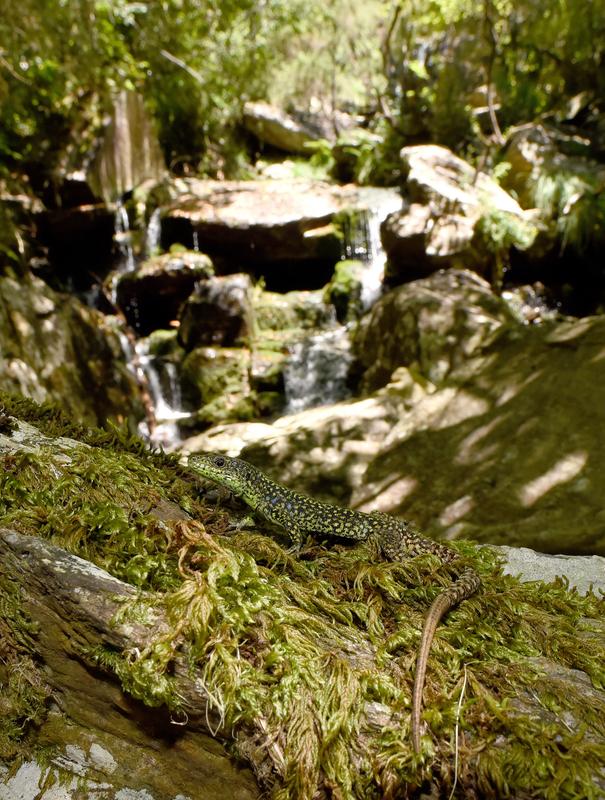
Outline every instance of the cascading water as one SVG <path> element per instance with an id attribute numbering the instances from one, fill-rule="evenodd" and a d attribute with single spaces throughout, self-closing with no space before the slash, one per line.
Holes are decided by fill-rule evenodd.
<path id="1" fill-rule="evenodd" d="M 352 359 L 350 348 L 349 328 L 332 322 L 330 329 L 312 335 L 292 346 L 284 374 L 287 413 L 293 413 L 312 407 L 340 401 L 349 395 L 347 379 Z M 359 190 L 361 200 L 366 206 L 366 211 L 359 214 L 354 225 L 350 228 L 343 249 L 343 258 L 357 259 L 367 265 L 362 274 L 361 302 L 363 311 L 367 311 L 380 296 L 386 261 L 386 257 L 380 238 L 380 226 L 387 216 L 401 208 L 402 200 L 397 190 L 368 187 Z"/>
<path id="2" fill-rule="evenodd" d="M 135 350 L 139 367 L 144 374 L 153 406 L 153 422 L 144 421 L 139 424 L 139 431 L 142 436 L 156 446 L 161 445 L 167 449 L 176 446 L 180 441 L 180 436 L 177 421 L 188 417 L 190 415 L 181 409 L 181 395 L 176 368 L 173 363 L 155 358 L 149 353 L 149 339 L 140 339 L 136 344 Z"/>
<path id="3" fill-rule="evenodd" d="M 114 227 L 114 240 L 118 247 L 120 258 L 117 268 L 117 273 L 124 273 L 134 271 L 136 264 L 132 242 L 130 224 L 128 214 L 126 209 L 122 202 L 118 201 L 116 207 Z"/>
<path id="4" fill-rule="evenodd" d="M 402 198 L 396 190 L 371 187 L 366 187 L 359 190 L 361 203 L 366 205 L 365 211 L 359 215 L 358 222 L 350 232 L 344 247 L 345 257 L 361 260 L 365 266 L 362 275 L 361 303 L 363 311 L 368 311 L 380 296 L 386 262 L 386 254 L 382 246 L 380 231 L 381 225 L 388 215 L 402 208 Z"/>
<path id="5" fill-rule="evenodd" d="M 284 372 L 284 379 L 287 413 L 293 413 L 311 407 L 337 402 L 347 397 L 349 393 L 347 381 L 349 367 L 352 359 L 350 351 L 350 341 L 347 329 L 343 325 L 309 337 L 293 345 Z"/>
<path id="6" fill-rule="evenodd" d="M 160 249 L 161 237 L 161 210 L 158 206 L 150 215 L 145 234 L 145 254 L 147 258 L 150 258 L 158 253 Z"/>

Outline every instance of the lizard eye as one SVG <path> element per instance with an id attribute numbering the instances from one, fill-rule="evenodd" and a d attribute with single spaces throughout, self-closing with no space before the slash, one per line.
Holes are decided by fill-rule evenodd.
<path id="1" fill-rule="evenodd" d="M 225 458 L 221 456 L 218 456 L 214 458 L 214 462 L 215 466 L 221 468 L 225 466 Z"/>

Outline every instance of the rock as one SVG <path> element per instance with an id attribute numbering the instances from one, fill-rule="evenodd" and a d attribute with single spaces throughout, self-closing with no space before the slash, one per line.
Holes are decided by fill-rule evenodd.
<path id="1" fill-rule="evenodd" d="M 240 516 L 214 492 L 211 500 L 205 489 L 160 453 L 132 452 L 131 442 L 86 432 L 96 444 L 56 442 L 17 421 L 17 430 L 30 449 L 21 452 L 16 437 L 0 433 L 0 454 L 4 440 L 12 438 L 14 451 L 3 457 L 0 521 L 0 631 L 2 635 L 0 745 L 11 751 L 13 769 L 0 768 L 0 795 L 11 800 L 79 800 L 88 794 L 114 800 L 158 800 L 274 797 L 299 798 L 302 784 L 308 797 L 328 797 L 336 782 L 354 800 L 381 796 L 406 797 L 412 782 L 436 798 L 452 792 L 452 745 L 473 754 L 457 782 L 459 796 L 498 796 L 504 782 L 511 797 L 546 796 L 556 775 L 563 777 L 561 797 L 597 797 L 605 791 L 603 764 L 605 697 L 601 682 L 605 652 L 604 602 L 570 592 L 560 585 L 524 584 L 501 573 L 491 548 L 464 548 L 465 559 L 482 573 L 483 589 L 442 620 L 430 657 L 422 723 L 423 758 L 412 757 L 409 704 L 418 637 L 428 598 L 450 582 L 449 570 L 423 559 L 385 565 L 368 543 L 306 542 L 300 561 L 286 555 L 274 531 L 257 518 L 254 531 L 243 531 Z M 397 614 L 405 621 L 385 636 Z M 311 757 L 298 760 L 302 745 Z M 332 778 L 336 758 L 343 762 Z"/>
<path id="2" fill-rule="evenodd" d="M 185 399 L 191 407 L 198 409 L 192 422 L 208 425 L 227 421 L 248 420 L 253 417 L 256 409 L 254 395 L 251 391 L 250 378 L 250 351 L 244 348 L 212 347 L 197 347 L 186 356 L 182 364 L 181 372 Z"/>
<path id="3" fill-rule="evenodd" d="M 180 312 L 179 341 L 187 351 L 203 345 L 230 346 L 247 341 L 253 330 L 253 309 L 251 297 L 252 284 L 248 275 L 240 274 L 212 278 L 199 282 Z"/>
<path id="4" fill-rule="evenodd" d="M 356 191 L 319 182 L 301 180 L 226 182 L 188 180 L 180 182 L 181 196 L 165 213 L 162 227 L 163 245 L 167 247 L 176 242 L 193 248 L 194 239 L 199 247 L 215 259 L 222 259 L 226 265 L 225 271 L 244 270 L 265 277 L 268 288 L 278 290 L 319 288 L 329 280 L 335 263 L 341 256 L 341 241 L 338 229 L 331 224 L 338 213 L 354 204 Z"/>
<path id="5" fill-rule="evenodd" d="M 150 117 L 141 96 L 134 92 L 123 90 L 117 96 L 112 114 L 106 128 L 98 151 L 89 170 L 89 180 L 95 194 L 102 196 L 109 204 L 147 180 L 160 181 L 166 170 L 163 155 Z"/>
<path id="6" fill-rule="evenodd" d="M 177 317 L 181 305 L 191 294 L 196 283 L 213 275 L 214 269 L 209 257 L 201 253 L 185 252 L 160 255 L 145 262 L 135 271 L 122 274 L 117 281 L 116 293 L 118 305 L 124 313 L 130 325 L 141 335 L 146 335 L 154 330 L 168 327 Z"/>
<path id="7" fill-rule="evenodd" d="M 485 275 L 491 275 L 496 251 L 502 250 L 504 259 L 513 245 L 519 250 L 529 248 L 538 234 L 533 215 L 525 213 L 518 203 L 492 179 L 453 154 L 446 148 L 434 145 L 420 145 L 402 148 L 402 156 L 407 202 L 402 211 L 389 216 L 382 227 L 382 241 L 388 256 L 387 278 L 393 283 L 420 277 L 442 268 L 468 268 Z M 480 236 L 476 226 L 486 220 Z"/>
<path id="8" fill-rule="evenodd" d="M 550 582 L 558 578 L 564 578 L 569 582 L 569 586 L 576 589 L 580 594 L 585 595 L 592 591 L 596 594 L 600 592 L 605 593 L 605 558 L 596 555 L 585 556 L 546 555 L 523 547 L 500 546 L 497 551 L 504 556 L 504 573 L 518 577 L 524 582 L 535 581 L 543 581 Z"/>
<path id="9" fill-rule="evenodd" d="M 299 118 L 289 115 L 271 104 L 264 102 L 247 102 L 244 107 L 243 119 L 244 127 L 262 142 L 285 152 L 300 155 L 310 155 L 310 151 L 306 146 L 307 141 L 316 141 L 324 136 L 324 132 L 309 119 Z"/>
<path id="10" fill-rule="evenodd" d="M 282 341 L 288 340 L 304 331 L 326 327 L 334 324 L 334 310 L 325 302 L 323 291 L 295 291 L 284 293 L 261 291 L 257 289 L 254 294 L 253 301 L 255 318 L 257 330 L 263 338 L 270 331 L 279 336 Z"/>
<path id="11" fill-rule="evenodd" d="M 245 428 L 209 430 L 194 446 L 221 450 L 223 441 L 231 454 L 239 453 L 296 489 L 366 511 L 381 510 L 413 520 L 425 534 L 442 539 L 472 538 L 479 542 L 526 546 L 546 553 L 605 554 L 605 400 L 604 317 L 556 320 L 530 326 L 515 321 L 498 298 L 490 299 L 482 280 L 460 275 L 453 298 L 451 281 L 408 287 L 424 296 L 417 313 L 404 311 L 405 287 L 382 298 L 357 343 L 359 356 L 366 359 L 368 388 L 383 386 L 368 398 L 302 412 L 277 420 L 251 441 Z M 376 342 L 387 329 L 398 345 L 391 352 L 384 342 Z M 413 331 L 418 319 L 422 333 L 408 344 L 403 331 Z M 462 352 L 457 352 L 456 336 L 463 340 Z M 384 366 L 373 370 L 373 358 Z"/>
<path id="12" fill-rule="evenodd" d="M 36 216 L 38 240 L 48 251 L 48 256 L 52 269 L 52 278 L 68 282 L 77 290 L 86 290 L 101 277 L 105 276 L 112 264 L 114 249 L 115 215 L 113 210 L 107 206 L 99 204 L 43 211 Z"/>
<path id="13" fill-rule="evenodd" d="M 354 349 L 357 359 L 364 369 L 361 385 L 362 392 L 371 392 L 387 384 L 397 367 L 404 366 L 415 371 L 420 378 L 439 385 L 462 363 L 487 346 L 504 323 L 512 322 L 513 316 L 507 304 L 495 295 L 486 281 L 471 272 L 452 270 L 438 272 L 427 278 L 399 287 L 383 296 L 362 320 L 355 334 Z"/>
<path id="14" fill-rule="evenodd" d="M 134 427 L 143 414 L 138 387 L 126 364 L 115 319 L 83 305 L 75 298 L 58 294 L 37 278 L 29 276 L 17 281 L 11 278 L 0 278 L 0 390 L 22 394 L 39 402 L 53 400 L 69 415 L 83 424 L 102 424 L 111 419 L 118 422 L 129 421 Z"/>
<path id="15" fill-rule="evenodd" d="M 336 264 L 333 277 L 325 288 L 325 299 L 335 307 L 337 320 L 342 324 L 353 321 L 359 318 L 363 311 L 362 295 L 363 291 L 363 276 L 366 271 L 367 267 L 363 262 L 355 259 L 345 259 Z"/>

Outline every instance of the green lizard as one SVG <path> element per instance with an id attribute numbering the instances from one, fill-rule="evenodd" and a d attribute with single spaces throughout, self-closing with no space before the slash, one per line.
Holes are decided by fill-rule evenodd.
<path id="1" fill-rule="evenodd" d="M 209 453 L 189 456 L 188 466 L 198 474 L 228 488 L 254 511 L 271 523 L 284 529 L 293 541 L 292 550 L 298 550 L 307 534 L 324 534 L 356 540 L 375 539 L 384 557 L 390 560 L 401 560 L 425 553 L 435 554 L 446 564 L 458 559 L 458 554 L 445 545 L 415 533 L 406 522 L 383 513 L 375 512 L 369 514 L 319 501 L 278 484 L 252 465 L 240 459 Z M 475 593 L 480 585 L 480 578 L 472 568 L 465 568 L 453 583 L 434 600 L 425 618 L 417 660 L 412 699 L 412 744 L 417 753 L 420 749 L 420 717 L 428 656 L 436 628 L 447 611 Z"/>

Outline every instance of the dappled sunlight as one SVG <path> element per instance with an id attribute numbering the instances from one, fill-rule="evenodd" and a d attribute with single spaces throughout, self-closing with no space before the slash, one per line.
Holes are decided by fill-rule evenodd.
<path id="1" fill-rule="evenodd" d="M 459 498 L 447 506 L 441 513 L 439 517 L 439 523 L 445 527 L 457 522 L 473 510 L 476 504 L 472 496 L 468 494 Z"/>
<path id="2" fill-rule="evenodd" d="M 478 427 L 463 439 L 459 446 L 454 462 L 460 465 L 467 465 L 477 463 L 486 459 L 495 454 L 498 450 L 499 444 L 495 443 L 483 446 L 480 450 L 479 446 L 484 438 L 490 435 L 495 429 L 508 415 L 501 415 Z"/>
<path id="3" fill-rule="evenodd" d="M 588 454 L 583 450 L 568 454 L 561 459 L 549 470 L 520 489 L 519 496 L 521 504 L 525 507 L 530 507 L 548 492 L 558 485 L 571 481 L 582 471 L 588 460 Z"/>
<path id="4" fill-rule="evenodd" d="M 373 496 L 371 499 L 359 505 L 358 510 L 368 513 L 375 511 L 385 512 L 388 513 L 394 510 L 416 490 L 418 486 L 418 480 L 410 476 L 405 476 L 379 489 L 374 486 Z"/>
<path id="5" fill-rule="evenodd" d="M 522 381 L 509 383 L 504 389 L 502 393 L 495 403 L 496 407 L 500 407 L 511 401 L 513 399 L 521 392 L 538 379 L 542 374 L 544 370 L 537 370 Z"/>

